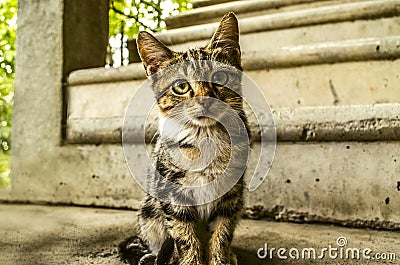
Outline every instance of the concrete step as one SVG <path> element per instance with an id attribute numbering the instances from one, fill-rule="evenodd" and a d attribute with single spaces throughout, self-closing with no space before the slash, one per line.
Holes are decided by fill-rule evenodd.
<path id="1" fill-rule="evenodd" d="M 0 205 L 1 216 L 0 221 L 0 245 L 0 263 L 4 265 L 59 264 L 71 265 L 90 264 L 123 265 L 119 258 L 118 245 L 127 238 L 136 235 L 137 215 L 136 211 L 60 206 L 16 205 Z M 366 247 L 371 249 L 371 258 L 381 253 L 386 255 L 386 260 L 380 260 L 378 264 L 397 264 L 400 253 L 398 232 L 382 231 L 377 231 L 366 229 L 350 229 L 341 227 L 325 225 L 285 223 L 281 222 L 259 221 L 243 219 L 235 232 L 233 243 L 234 251 L 238 257 L 238 265 L 258 265 L 317 264 L 342 264 L 355 265 L 371 261 L 363 257 L 362 252 Z M 322 248 L 340 248 L 338 244 L 338 237 L 347 245 L 343 245 L 344 255 L 340 259 L 339 250 L 332 252 L 332 258 L 327 251 L 324 258 L 308 258 L 308 252 L 304 252 L 305 259 L 301 258 L 303 249 L 314 248 L 317 256 L 321 255 Z M 264 248 L 267 243 L 268 250 L 285 248 L 288 259 L 280 259 L 277 255 L 277 251 L 273 252 L 273 259 L 269 255 L 264 259 L 259 259 L 257 253 L 260 248 Z M 346 248 L 358 248 L 360 252 L 360 259 L 346 258 Z M 300 259 L 289 258 L 288 253 L 291 248 L 299 249 Z M 333 254 L 338 254 L 335 259 Z M 396 254 L 395 258 L 391 253 Z"/>
<path id="2" fill-rule="evenodd" d="M 193 0 L 192 2 L 193 8 L 198 8 L 213 5 L 224 3 L 238 1 L 243 1 L 241 0 Z"/>
<path id="3" fill-rule="evenodd" d="M 398 16 L 400 15 L 400 3 L 396 0 L 382 0 L 378 1 L 366 1 L 333 5 L 294 11 L 280 13 L 241 19 L 239 23 L 241 34 L 247 34 L 252 32 L 256 32 L 274 30 L 319 24 L 334 23 L 346 21 L 351 21 Z M 177 44 L 190 41 L 208 39 L 215 30 L 217 23 L 194 26 L 171 30 L 157 34 L 157 37 L 168 45 L 173 44 Z"/>
<path id="4" fill-rule="evenodd" d="M 281 108 L 272 110 L 273 117 L 276 125 L 277 140 L 283 142 L 297 142 L 334 141 L 338 142 L 347 141 L 395 141 L 400 140 L 400 103 L 390 103 L 388 104 L 366 105 L 326 106 L 294 108 Z M 86 144 L 107 143 L 121 143 L 122 139 L 121 133 L 124 122 L 124 112 L 114 115 L 108 112 L 92 112 L 92 116 L 75 113 L 67 118 L 67 128 L 66 140 L 70 143 Z M 266 131 L 270 130 L 270 125 L 263 125 L 259 128 L 256 120 L 248 112 L 249 122 L 253 142 L 260 141 L 260 129 Z M 146 136 L 147 143 L 151 141 L 156 133 L 158 126 L 158 121 L 156 113 L 152 113 L 147 121 Z M 144 131 L 139 122 L 124 130 L 131 132 L 132 139 L 138 139 L 138 144 L 143 142 Z M 131 118 L 136 118 L 140 121 L 146 120 L 146 117 L 138 116 Z"/>
<path id="5" fill-rule="evenodd" d="M 233 12 L 240 18 L 252 17 L 256 16 L 276 13 L 323 6 L 338 4 L 342 3 L 355 2 L 355 0 L 272 0 L 250 1 L 237 1 L 215 4 L 191 10 L 172 17 L 167 17 L 165 21 L 168 29 L 173 29 L 209 23 L 218 22 L 225 13 Z"/>
<path id="6" fill-rule="evenodd" d="M 279 47 L 314 43 L 319 42 L 374 37 L 381 37 L 399 34 L 400 20 L 400 6 L 398 1 L 390 0 L 383 0 L 379 1 L 366 1 L 340 4 L 274 14 L 257 16 L 249 18 L 244 18 L 239 20 L 241 36 L 241 46 L 243 51 L 273 50 Z M 217 24 L 213 23 L 204 25 L 192 26 L 158 33 L 157 37 L 166 44 L 171 46 L 177 50 L 183 50 L 194 46 L 205 45 L 210 38 Z M 130 52 L 130 62 L 138 62 L 138 58 L 135 40 L 127 41 Z"/>
<path id="7" fill-rule="evenodd" d="M 271 107 L 278 110 L 287 107 L 294 109 L 305 106 L 312 107 L 317 107 L 325 106 L 332 113 L 336 113 L 337 108 L 332 108 L 333 105 L 352 105 L 363 104 L 365 109 L 359 111 L 362 113 L 369 108 L 366 104 L 389 103 L 400 102 L 399 78 L 400 60 L 386 60 L 400 58 L 400 37 L 387 37 L 380 39 L 371 39 L 344 41 L 303 46 L 285 47 L 272 53 L 249 52 L 245 54 L 243 61 L 245 72 L 257 85 L 264 94 Z M 121 127 L 126 108 L 136 88 L 140 86 L 145 77 L 141 63 L 117 69 L 92 69 L 73 72 L 69 78 L 68 101 L 67 138 L 70 143 L 117 143 L 121 141 Z M 292 138 L 285 136 L 288 132 L 283 129 L 287 127 L 287 122 L 280 119 L 278 113 L 278 140 L 299 141 L 299 138 Z M 294 127 L 299 128 L 298 135 L 302 135 L 304 126 L 296 121 L 292 121 Z M 372 138 L 365 138 L 357 134 L 352 140 L 380 140 Z M 358 117 L 360 121 L 375 117 L 372 113 L 369 117 Z M 312 111 L 319 113 L 326 111 L 319 107 Z M 376 136 L 372 130 L 364 135 Z M 316 119 L 312 123 L 317 124 L 323 122 Z M 333 135 L 340 133 L 333 130 Z"/>
<path id="8" fill-rule="evenodd" d="M 398 71 L 400 67 L 400 50 L 400 37 L 387 37 L 380 39 L 369 39 L 324 43 L 303 46 L 285 47 L 272 53 L 249 52 L 245 54 L 243 61 L 245 72 L 258 86 L 264 94 L 272 108 L 313 106 L 352 105 L 400 102 L 400 91 L 398 85 L 400 77 Z M 122 117 L 132 94 L 139 85 L 144 81 L 145 76 L 143 66 L 139 63 L 116 69 L 92 69 L 73 72 L 69 78 L 68 97 L 68 116 L 70 120 L 75 119 Z"/>
<path id="9" fill-rule="evenodd" d="M 397 29 L 400 28 L 400 17 L 393 17 L 389 18 L 383 18 L 370 20 L 348 21 L 301 27 L 268 31 L 255 32 L 246 34 L 241 34 L 240 39 L 240 43 L 243 55 L 250 52 L 253 53 L 257 52 L 264 53 L 273 53 L 283 47 L 287 47 L 305 45 L 309 45 L 326 42 L 336 42 L 356 39 L 377 38 L 383 38 L 389 36 L 400 36 L 400 31 Z M 179 44 L 172 45 L 171 48 L 177 51 L 184 51 L 193 47 L 199 47 L 207 45 L 208 39 L 202 40 L 190 41 Z"/>
<path id="10" fill-rule="evenodd" d="M 320 222 L 345 225 L 351 227 L 362 227 L 400 230 L 400 199 L 399 194 L 400 154 L 399 141 L 331 142 L 327 142 L 278 142 L 273 163 L 266 180 L 255 191 L 246 193 L 246 203 L 247 215 L 253 218 L 270 218 L 283 221 L 310 222 Z M 99 143 L 95 144 L 64 144 L 62 149 L 75 156 L 57 155 L 68 162 L 64 167 L 44 159 L 42 163 L 46 168 L 46 182 L 39 179 L 32 179 L 28 188 L 23 178 L 13 178 L 13 189 L 0 191 L 0 200 L 5 201 L 42 203 L 64 203 L 90 206 L 132 208 L 137 210 L 144 193 L 132 177 L 127 167 L 121 145 Z M 135 166 L 143 170 L 148 167 L 144 162 Z M 256 160 L 250 160 L 249 168 L 253 168 Z M 258 148 L 255 142 L 254 149 Z M 4 218 L 2 213 L 0 220 Z M 246 175 L 248 181 L 250 176 Z"/>

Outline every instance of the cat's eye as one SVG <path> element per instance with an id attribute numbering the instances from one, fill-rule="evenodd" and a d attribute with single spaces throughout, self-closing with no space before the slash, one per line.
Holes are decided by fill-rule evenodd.
<path id="1" fill-rule="evenodd" d="M 178 80 L 173 83 L 172 88 L 173 92 L 178 95 L 183 95 L 190 91 L 191 87 L 189 83 L 185 80 Z"/>
<path id="2" fill-rule="evenodd" d="M 213 83 L 219 86 L 223 86 L 227 84 L 229 80 L 228 74 L 226 72 L 222 71 L 217 71 L 219 72 L 214 73 L 212 77 L 212 83 Z"/>

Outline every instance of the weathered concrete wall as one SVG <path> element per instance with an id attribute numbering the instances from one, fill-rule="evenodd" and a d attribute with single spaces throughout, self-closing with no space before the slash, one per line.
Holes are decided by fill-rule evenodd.
<path id="1" fill-rule="evenodd" d="M 352 226 L 363 226 L 381 228 L 400 229 L 400 188 L 399 184 L 400 166 L 400 142 L 316 142 L 303 144 L 279 143 L 276 150 L 274 162 L 267 178 L 256 191 L 247 194 L 248 216 L 255 218 L 268 217 L 277 220 L 286 221 L 309 222 L 320 221 Z"/>
<path id="2" fill-rule="evenodd" d="M 399 142 L 366 142 L 362 143 L 352 142 L 323 142 L 307 144 L 279 143 L 273 165 L 267 179 L 255 192 L 246 194 L 247 216 L 254 218 L 268 218 L 292 221 L 319 221 L 335 223 L 351 226 L 361 226 L 392 229 L 400 229 L 398 177 L 400 173 L 400 162 Z M 27 157 L 25 161 L 13 165 L 15 166 L 25 166 L 25 173 L 21 171 L 13 185 L 13 194 L 1 194 L 2 200 L 60 203 L 129 208 L 138 209 L 140 200 L 144 194 L 130 175 L 126 166 L 121 146 L 115 145 L 73 145 L 55 150 L 52 155 L 44 156 L 40 153 L 40 158 Z"/>

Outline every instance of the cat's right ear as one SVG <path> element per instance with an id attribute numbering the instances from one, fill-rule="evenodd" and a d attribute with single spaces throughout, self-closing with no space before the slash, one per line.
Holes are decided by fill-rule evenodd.
<path id="1" fill-rule="evenodd" d="M 153 36 L 149 33 L 143 31 L 138 33 L 137 42 L 138 52 L 146 70 L 146 74 L 149 75 L 156 73 L 165 61 L 170 60 L 173 56 L 173 52 L 167 47 Z"/>

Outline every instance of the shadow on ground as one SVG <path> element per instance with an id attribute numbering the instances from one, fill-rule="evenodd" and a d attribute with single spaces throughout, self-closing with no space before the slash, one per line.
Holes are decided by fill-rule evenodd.
<path id="1" fill-rule="evenodd" d="M 91 264 L 96 265 L 124 265 L 119 256 L 118 245 L 126 239 L 136 234 L 137 218 L 137 212 L 124 210 L 114 210 L 83 207 L 47 206 L 39 205 L 0 205 L 0 265 L 29 265 L 33 264 L 44 265 L 62 264 L 69 265 Z M 269 248 L 313 248 L 319 250 L 330 245 L 337 246 L 336 240 L 340 237 L 345 237 L 348 243 L 347 247 L 360 249 L 369 248 L 375 253 L 396 253 L 397 260 L 381 260 L 373 264 L 397 264 L 400 256 L 400 233 L 387 231 L 377 231 L 365 229 L 354 229 L 324 225 L 298 224 L 248 220 L 242 220 L 240 225 L 236 231 L 233 243 L 234 250 L 238 257 L 239 265 L 297 265 L 310 264 L 349 265 L 372 264 L 364 260 L 334 260 L 330 259 L 318 260 L 269 259 L 259 260 L 256 251 L 267 243 Z"/>

